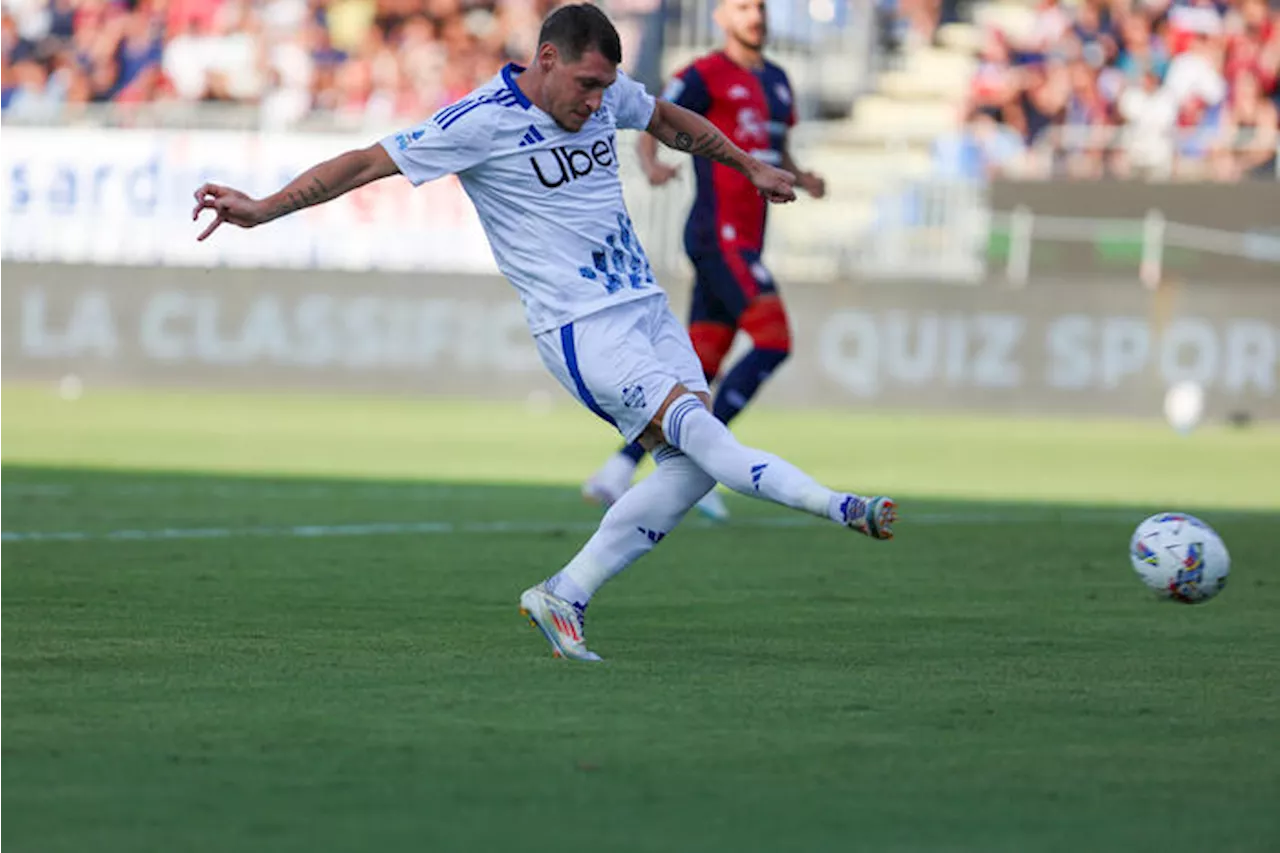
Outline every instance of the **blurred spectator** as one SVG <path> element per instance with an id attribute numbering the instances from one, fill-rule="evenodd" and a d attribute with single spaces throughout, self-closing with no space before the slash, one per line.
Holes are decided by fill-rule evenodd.
<path id="1" fill-rule="evenodd" d="M 1195 99 L 1210 105 L 1219 104 L 1225 95 L 1225 80 L 1223 76 L 1224 60 L 1222 50 L 1220 22 L 1215 29 L 1202 22 L 1196 26 L 1205 26 L 1205 30 L 1180 31 L 1175 29 L 1175 33 L 1185 34 L 1187 38 L 1179 38 L 1186 48 L 1175 55 L 1170 62 L 1162 84 L 1181 106 Z"/>
<path id="2" fill-rule="evenodd" d="M 1277 107 L 1280 103 L 1280 11 L 1259 0 L 1081 0 L 1070 6 L 1059 0 L 1040 0 L 1028 31 L 1021 39 L 993 30 L 984 35 L 969 96 L 970 115 L 993 118 L 1019 134 L 1029 149 L 1027 161 L 1043 173 L 1087 177 L 1143 175 L 1233 180 L 1242 177 L 1276 177 Z"/>
<path id="3" fill-rule="evenodd" d="M 1211 103 L 1199 97 L 1194 96 L 1183 101 L 1178 119 L 1175 147 L 1175 173 L 1185 177 L 1226 179 L 1230 177 L 1230 155 L 1226 148 L 1224 136 L 1225 110 L 1221 102 Z"/>
<path id="4" fill-rule="evenodd" d="M 1121 23 L 1119 52 L 1115 62 L 1115 68 L 1124 74 L 1130 81 L 1141 80 L 1149 73 L 1154 74 L 1158 83 L 1168 64 L 1168 57 L 1163 41 L 1154 33 L 1151 22 L 1145 15 L 1133 14 L 1125 17 Z"/>
<path id="5" fill-rule="evenodd" d="M 1025 166 L 1026 146 L 1021 136 L 1009 127 L 996 122 L 994 112 L 988 109 L 974 110 L 969 120 L 957 131 L 942 135 L 934 142 L 932 154 L 935 175 L 945 180 L 985 180 L 1001 174 L 1017 174 Z"/>
<path id="6" fill-rule="evenodd" d="M 1017 120 L 1013 114 L 1015 103 L 1021 94 L 1023 83 L 1022 76 L 1012 66 L 1011 55 L 1007 41 L 999 30 L 991 29 L 985 33 L 979 56 L 978 66 L 971 84 L 971 105 L 976 110 L 988 110 L 997 120 L 1010 124 L 1016 124 Z"/>
<path id="7" fill-rule="evenodd" d="M 938 33 L 940 26 L 961 20 L 960 0 L 874 0 L 875 15 L 877 20 L 878 38 L 882 48 L 892 53 L 897 53 L 906 45 L 939 44 Z M 839 3 L 829 3 L 833 7 L 839 7 Z M 810 9 L 816 8 L 814 4 L 810 4 Z"/>
<path id="8" fill-rule="evenodd" d="M 1062 6 L 1059 0 L 1040 0 L 1037 6 L 1033 24 L 1028 37 L 1028 46 L 1038 50 L 1044 50 L 1056 43 L 1072 28 L 1072 17 Z"/>
<path id="9" fill-rule="evenodd" d="M 33 58 L 25 58 L 13 65 L 6 83 L 7 91 L 4 99 L 5 111 L 28 118 L 51 118 L 59 112 L 62 102 L 61 93 L 56 85 L 50 85 L 48 72 L 44 66 Z"/>
<path id="10" fill-rule="evenodd" d="M 1241 70 L 1233 77 L 1222 137 L 1235 143 L 1228 173 L 1230 177 L 1277 177 L 1277 147 L 1280 143 L 1280 113 L 1275 102 L 1264 98 L 1262 84 L 1257 75 L 1247 70 Z"/>
<path id="11" fill-rule="evenodd" d="M 1119 177 L 1128 177 L 1135 173 L 1145 176 L 1165 174 L 1172 169 L 1173 157 L 1172 132 L 1178 120 L 1177 106 L 1170 92 L 1161 89 L 1158 74 L 1151 67 L 1138 72 L 1139 82 L 1123 91 L 1118 100 L 1118 113 L 1124 123 L 1123 144 L 1115 153 L 1113 164 Z"/>

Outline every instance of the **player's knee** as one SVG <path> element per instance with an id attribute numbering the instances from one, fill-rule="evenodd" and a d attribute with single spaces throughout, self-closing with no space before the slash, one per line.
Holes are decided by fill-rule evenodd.
<path id="1" fill-rule="evenodd" d="M 791 350 L 791 339 L 787 315 L 780 299 L 774 295 L 764 295 L 752 302 L 742 314 L 738 325 L 751 337 L 756 348 L 779 354 L 778 363 L 785 359 Z"/>
<path id="2" fill-rule="evenodd" d="M 725 357 L 731 348 L 735 332 L 733 328 L 720 323 L 702 322 L 692 322 L 689 329 L 689 336 L 702 367 L 704 375 L 709 381 L 715 378 Z"/>
<path id="3" fill-rule="evenodd" d="M 664 427 L 668 411 L 678 402 L 690 397 L 695 398 L 707 411 L 711 411 L 712 403 L 710 395 L 702 391 L 691 392 L 683 384 L 677 383 L 670 391 L 651 420 L 637 440 L 651 454 L 664 444 L 668 444 Z"/>

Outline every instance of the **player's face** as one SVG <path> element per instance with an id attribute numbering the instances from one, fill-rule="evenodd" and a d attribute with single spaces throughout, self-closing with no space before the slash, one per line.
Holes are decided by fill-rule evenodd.
<path id="1" fill-rule="evenodd" d="M 605 90 L 615 82 L 617 74 L 616 66 L 598 51 L 588 50 L 575 62 L 565 62 L 552 45 L 545 45 L 538 59 L 542 62 L 546 78 L 544 96 L 550 116 L 565 130 L 577 132 L 600 106 Z"/>
<path id="2" fill-rule="evenodd" d="M 752 50 L 763 50 L 767 36 L 767 20 L 765 0 L 722 0 L 717 10 L 717 20 L 729 38 Z"/>

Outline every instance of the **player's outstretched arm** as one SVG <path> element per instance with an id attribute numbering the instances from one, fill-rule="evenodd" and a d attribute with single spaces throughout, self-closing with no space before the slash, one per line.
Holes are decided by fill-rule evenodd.
<path id="1" fill-rule="evenodd" d="M 781 167 L 796 176 L 796 184 L 816 200 L 824 197 L 826 191 L 825 180 L 816 173 L 803 170 L 795 161 L 791 153 L 788 139 L 783 142 Z"/>
<path id="2" fill-rule="evenodd" d="M 646 131 L 668 147 L 697 156 L 702 156 L 731 167 L 748 177 L 767 200 L 774 202 L 789 202 L 796 198 L 793 186 L 796 179 L 792 173 L 771 166 L 751 156 L 738 147 L 704 117 L 670 102 L 659 100 Z"/>
<path id="3" fill-rule="evenodd" d="M 216 218 L 196 239 L 204 241 L 224 222 L 244 228 L 251 228 L 304 208 L 326 202 L 373 181 L 398 173 L 399 169 L 381 144 L 376 144 L 367 148 L 349 151 L 308 169 L 277 192 L 261 199 L 254 199 L 239 190 L 207 182 L 195 192 L 196 205 L 193 211 L 193 220 L 197 220 L 203 209 L 215 210 Z"/>

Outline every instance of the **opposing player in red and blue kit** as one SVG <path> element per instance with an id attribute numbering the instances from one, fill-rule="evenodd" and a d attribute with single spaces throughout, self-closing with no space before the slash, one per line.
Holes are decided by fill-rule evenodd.
<path id="1" fill-rule="evenodd" d="M 726 425 L 736 416 L 790 353 L 791 339 L 787 317 L 773 277 L 762 261 L 767 205 L 750 181 L 729 167 L 700 158 L 694 162 L 696 193 L 684 234 L 685 248 L 696 272 L 688 331 L 708 382 L 720 378 L 712 413 Z M 826 194 L 822 178 L 798 168 L 788 151 L 787 136 L 796 119 L 792 91 L 785 71 L 762 56 L 767 33 L 765 0 L 721 0 L 714 14 L 726 37 L 723 49 L 700 58 L 678 73 L 663 94 L 663 98 L 704 116 L 737 145 L 760 160 L 797 175 L 796 185 L 816 199 Z M 644 448 L 632 443 L 609 459 L 583 486 L 584 497 L 608 507 L 630 487 Z M 640 159 L 651 185 L 659 187 L 675 177 L 677 169 L 658 160 L 654 140 L 646 134 L 638 144 Z M 726 372 L 721 370 L 739 329 L 750 337 L 754 347 Z M 697 506 L 704 514 L 718 521 L 729 517 L 720 495 L 713 490 Z"/>

